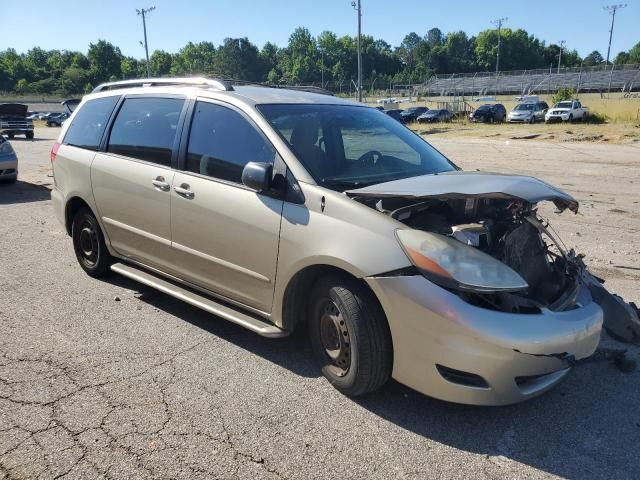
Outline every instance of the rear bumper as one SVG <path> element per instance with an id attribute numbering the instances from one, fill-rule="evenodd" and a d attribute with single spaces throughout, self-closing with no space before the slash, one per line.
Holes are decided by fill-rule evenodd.
<path id="1" fill-rule="evenodd" d="M 17 178 L 18 172 L 18 162 L 15 156 L 13 158 L 7 159 L 0 159 L 0 180 L 12 180 Z"/>
<path id="2" fill-rule="evenodd" d="M 570 311 L 560 312 L 545 311 L 540 314 L 512 314 L 483 309 L 471 305 L 420 276 L 402 277 L 370 277 L 366 279 L 380 301 L 388 319 L 393 340 L 394 354 L 393 377 L 400 382 L 427 395 L 451 402 L 480 405 L 503 405 L 517 403 L 541 394 L 556 384 L 569 372 L 572 360 L 590 356 L 598 346 L 603 317 L 601 308 L 593 302 L 586 288 L 582 289 L 579 296 L 580 307 Z M 442 369 L 467 374 L 467 379 L 481 378 L 485 383 L 480 386 L 473 382 L 443 374 Z"/>
<path id="3" fill-rule="evenodd" d="M 65 210 L 65 205 L 64 198 L 62 193 L 59 189 L 54 187 L 51 191 L 51 196 L 52 204 L 56 217 L 63 227 L 69 232 L 68 226 L 66 225 Z"/>

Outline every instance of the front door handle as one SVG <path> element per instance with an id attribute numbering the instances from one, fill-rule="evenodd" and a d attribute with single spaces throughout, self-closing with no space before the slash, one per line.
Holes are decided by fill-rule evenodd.
<path id="1" fill-rule="evenodd" d="M 189 190 L 190 186 L 188 184 L 184 183 L 179 186 L 175 186 L 174 189 L 177 194 L 182 196 L 188 199 L 193 199 L 195 195 L 194 192 L 193 192 Z"/>
<path id="2" fill-rule="evenodd" d="M 151 184 L 152 183 L 154 187 L 162 191 L 169 191 L 170 189 L 170 184 L 165 181 L 164 177 L 160 176 L 159 176 L 155 178 L 157 179 L 152 180 Z"/>

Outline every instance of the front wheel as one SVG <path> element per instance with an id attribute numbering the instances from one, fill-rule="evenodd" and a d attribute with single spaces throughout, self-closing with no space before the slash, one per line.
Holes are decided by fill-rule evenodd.
<path id="1" fill-rule="evenodd" d="M 103 235 L 96 219 L 92 212 L 87 208 L 81 208 L 76 214 L 73 220 L 72 227 L 72 237 L 74 249 L 77 259 L 84 271 L 89 275 L 96 278 L 104 276 L 110 272 L 110 267 L 113 262 L 113 259 L 107 250 Z"/>
<path id="2" fill-rule="evenodd" d="M 387 382 L 391 375 L 393 357 L 390 331 L 384 314 L 375 296 L 363 285 L 346 275 L 332 274 L 321 278 L 314 287 L 310 304 L 309 333 L 314 351 L 322 366 L 322 373 L 335 388 L 347 396 L 358 396 L 377 390 Z"/>

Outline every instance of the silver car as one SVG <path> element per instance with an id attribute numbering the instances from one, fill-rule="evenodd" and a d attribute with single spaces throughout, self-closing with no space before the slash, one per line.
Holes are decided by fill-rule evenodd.
<path id="1" fill-rule="evenodd" d="M 528 102 L 519 104 L 507 115 L 507 121 L 511 123 L 534 123 L 538 121 L 545 121 L 545 115 L 548 110 L 548 105 L 544 102 Z"/>
<path id="2" fill-rule="evenodd" d="M 101 85 L 84 98 L 65 125 L 51 154 L 55 183 L 51 198 L 58 218 L 70 236 L 81 268 L 95 278 L 115 271 L 267 337 L 283 337 L 300 328 L 307 328 L 324 377 L 345 395 L 361 395 L 382 387 L 391 377 L 425 394 L 452 402 L 489 405 L 517 403 L 548 390 L 568 373 L 575 361 L 590 356 L 597 348 L 605 313 L 592 294 L 609 295 L 589 274 L 578 255 L 563 248 L 535 212 L 537 203 L 551 201 L 559 211 L 578 212 L 578 202 L 570 195 L 528 176 L 465 172 L 413 132 L 376 109 L 314 91 L 236 85 L 209 79 L 150 79 Z"/>
<path id="3" fill-rule="evenodd" d="M 11 144 L 4 136 L 0 135 L 0 182 L 9 182 L 11 183 L 16 182 L 18 174 L 18 158 Z"/>

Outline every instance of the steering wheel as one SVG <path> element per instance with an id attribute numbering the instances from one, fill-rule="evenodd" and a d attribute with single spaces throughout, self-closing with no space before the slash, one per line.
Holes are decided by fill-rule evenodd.
<path id="1" fill-rule="evenodd" d="M 382 153 L 376 150 L 371 150 L 359 157 L 358 162 L 361 162 L 365 166 L 372 166 L 376 165 L 378 161 L 382 159 L 383 157 Z"/>

